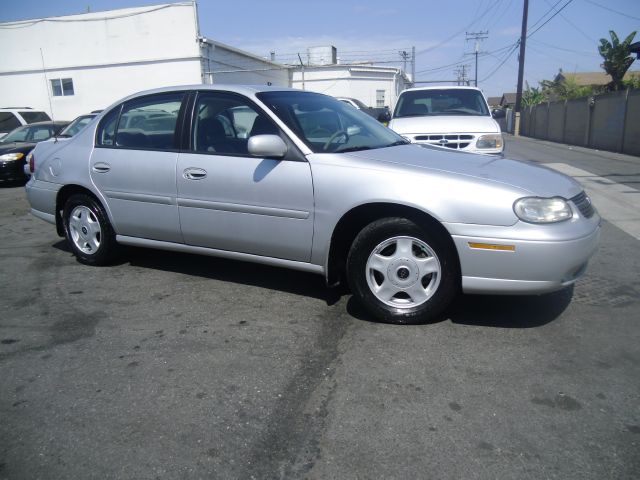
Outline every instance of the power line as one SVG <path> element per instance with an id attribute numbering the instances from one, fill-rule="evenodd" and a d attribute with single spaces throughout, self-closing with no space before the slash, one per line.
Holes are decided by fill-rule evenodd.
<path id="1" fill-rule="evenodd" d="M 620 12 L 609 7 L 604 6 L 596 2 L 589 0 L 585 0 L 586 2 L 599 7 L 605 10 L 621 15 L 625 17 L 630 18 L 637 20 L 640 20 L 640 18 L 632 16 L 626 13 Z"/>
<path id="2" fill-rule="evenodd" d="M 470 29 L 474 24 L 478 22 L 489 13 L 490 10 L 492 10 L 494 6 L 503 0 L 497 0 L 478 17 L 471 22 L 463 28 L 435 45 L 432 46 L 417 52 L 416 51 L 416 56 L 433 50 L 447 43 L 462 33 Z"/>
<path id="3" fill-rule="evenodd" d="M 590 53 L 586 51 L 582 51 L 564 48 L 553 45 L 537 40 L 530 40 L 532 43 L 541 45 L 546 47 L 571 53 L 587 56 L 596 57 L 600 57 L 600 55 L 596 53 Z"/>
<path id="4" fill-rule="evenodd" d="M 479 82 L 483 82 L 487 80 L 493 76 L 506 62 L 513 54 L 518 48 L 520 44 L 520 41 L 516 41 L 518 42 L 515 42 L 511 49 L 503 59 L 499 65 L 488 75 Z"/>
<path id="5" fill-rule="evenodd" d="M 565 8 L 575 0 L 568 0 L 566 4 L 565 4 L 550 17 L 548 19 L 532 32 L 527 34 L 527 38 L 531 37 L 533 35 L 548 23 L 556 16 Z"/>
<path id="6" fill-rule="evenodd" d="M 450 68 L 451 67 L 460 65 L 466 62 L 464 54 L 459 60 L 453 63 L 440 66 L 428 69 L 421 70 L 415 73 L 423 74 L 421 73 L 433 72 Z M 490 52 L 480 52 L 479 57 L 489 56 L 493 56 L 498 53 L 509 49 L 514 45 L 511 44 L 497 49 Z"/>
<path id="7" fill-rule="evenodd" d="M 568 19 L 565 15 L 561 14 L 561 18 L 568 24 L 574 28 L 577 31 L 585 38 L 590 41 L 594 42 L 596 41 L 592 38 L 586 33 L 576 25 Z M 551 6 L 551 4 L 549 0 L 545 0 L 546 3 L 550 6 Z"/>
<path id="8" fill-rule="evenodd" d="M 550 8 L 535 22 L 530 26 L 529 27 L 530 29 L 534 28 L 548 15 L 553 11 L 554 11 L 558 4 L 559 4 L 564 0 L 558 0 L 552 7 L 550 4 Z"/>

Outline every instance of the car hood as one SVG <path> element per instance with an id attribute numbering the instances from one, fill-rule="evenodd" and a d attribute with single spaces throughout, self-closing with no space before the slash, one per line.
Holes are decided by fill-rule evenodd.
<path id="1" fill-rule="evenodd" d="M 463 115 L 459 116 L 420 116 L 393 118 L 388 127 L 400 134 L 436 134 L 459 133 L 500 133 L 500 128 L 493 118 L 486 116 L 470 116 Z"/>
<path id="2" fill-rule="evenodd" d="M 0 143 L 0 154 L 4 154 L 16 152 L 23 152 L 28 151 L 34 148 L 36 144 L 35 143 L 13 142 L 12 143 L 4 144 Z"/>
<path id="3" fill-rule="evenodd" d="M 582 191 L 582 187 L 572 178 L 537 164 L 498 157 L 464 153 L 444 151 L 438 148 L 423 147 L 414 144 L 349 153 L 348 155 L 362 160 L 388 163 L 455 175 L 471 177 L 487 182 L 503 184 L 520 190 L 527 194 L 544 197 L 561 196 L 569 199 Z"/>

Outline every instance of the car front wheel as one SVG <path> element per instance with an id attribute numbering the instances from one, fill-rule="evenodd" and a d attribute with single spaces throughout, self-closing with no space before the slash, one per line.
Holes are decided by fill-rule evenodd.
<path id="1" fill-rule="evenodd" d="M 356 236 L 347 258 L 347 273 L 350 287 L 356 297 L 368 311 L 381 321 L 399 324 L 417 324 L 435 320 L 456 295 L 459 276 L 456 258 L 451 245 L 439 230 L 425 227 L 405 218 L 383 218 L 368 225 Z"/>
<path id="2" fill-rule="evenodd" d="M 115 234 L 108 219 L 107 215 L 102 206 L 90 196 L 83 194 L 74 194 L 65 202 L 63 213 L 63 218 L 66 237 L 75 255 L 81 263 L 100 266 L 109 264 L 115 256 L 116 250 Z"/>

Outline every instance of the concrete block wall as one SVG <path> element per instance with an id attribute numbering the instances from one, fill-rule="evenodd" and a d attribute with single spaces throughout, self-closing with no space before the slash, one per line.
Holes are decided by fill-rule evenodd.
<path id="1" fill-rule="evenodd" d="M 544 103 L 523 109 L 521 117 L 521 135 L 562 143 L 640 156 L 640 90 L 636 89 L 608 93 L 600 95 L 559 102 Z"/>

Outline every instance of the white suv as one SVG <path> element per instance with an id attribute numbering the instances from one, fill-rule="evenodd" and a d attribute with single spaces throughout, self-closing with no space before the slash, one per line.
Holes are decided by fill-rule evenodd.
<path id="1" fill-rule="evenodd" d="M 492 154 L 501 154 L 504 146 L 500 126 L 492 117 L 485 98 L 480 90 L 473 87 L 448 86 L 444 87 L 430 87 L 414 88 L 403 91 L 399 96 L 389 128 L 404 136 L 413 143 L 424 144 L 473 153 Z"/>
<path id="2" fill-rule="evenodd" d="M 42 121 L 50 121 L 51 119 L 48 114 L 42 111 L 37 111 L 27 107 L 19 107 L 15 108 L 0 108 L 0 139 L 8 133 L 18 127 L 24 125 Z"/>

